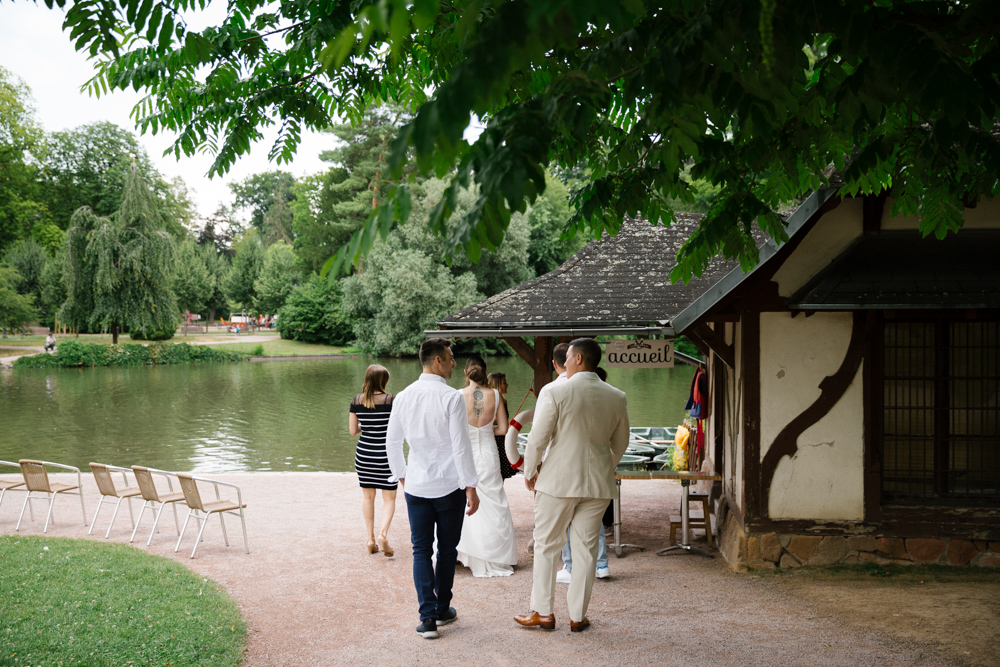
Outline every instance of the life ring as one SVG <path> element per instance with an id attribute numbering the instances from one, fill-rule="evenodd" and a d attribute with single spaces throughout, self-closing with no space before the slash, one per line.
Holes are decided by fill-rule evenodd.
<path id="1" fill-rule="evenodd" d="M 512 468 L 520 471 L 523 465 L 524 460 L 517 449 L 518 436 L 524 425 L 532 422 L 534 410 L 531 409 L 520 413 L 510 421 L 505 440 L 505 451 Z"/>

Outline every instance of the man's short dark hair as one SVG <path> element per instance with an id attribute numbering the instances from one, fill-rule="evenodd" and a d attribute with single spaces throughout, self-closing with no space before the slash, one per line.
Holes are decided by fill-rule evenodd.
<path id="1" fill-rule="evenodd" d="M 600 363 L 602 356 L 601 346 L 593 338 L 577 338 L 570 342 L 569 346 L 573 347 L 575 352 L 581 354 L 583 367 L 588 371 L 596 371 Z"/>
<path id="2" fill-rule="evenodd" d="M 431 338 L 424 341 L 421 345 L 419 350 L 418 357 L 422 366 L 427 366 L 431 365 L 437 356 L 445 357 L 445 349 L 451 348 L 452 340 L 441 338 Z"/>
<path id="3" fill-rule="evenodd" d="M 553 349 L 552 357 L 555 364 L 561 367 L 565 367 L 565 365 L 567 354 L 570 344 L 568 343 L 558 343 Z"/>

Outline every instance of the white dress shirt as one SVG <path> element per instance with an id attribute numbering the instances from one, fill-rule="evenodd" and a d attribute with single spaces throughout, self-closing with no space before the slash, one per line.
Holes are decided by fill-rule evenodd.
<path id="1" fill-rule="evenodd" d="M 386 449 L 391 473 L 390 482 L 405 479 L 405 493 L 424 498 L 440 498 L 460 489 L 477 486 L 478 479 L 473 458 L 465 401 L 461 392 L 449 386 L 443 377 L 423 372 L 418 379 L 395 396 L 387 430 Z M 404 460 L 403 449 L 404 438 L 409 445 L 409 461 Z"/>

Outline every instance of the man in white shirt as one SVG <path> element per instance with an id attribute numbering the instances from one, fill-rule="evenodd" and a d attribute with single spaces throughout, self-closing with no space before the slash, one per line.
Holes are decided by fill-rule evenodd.
<path id="1" fill-rule="evenodd" d="M 419 604 L 420 622 L 416 632 L 425 638 L 438 638 L 437 626 L 453 622 L 458 614 L 450 604 L 457 557 L 457 545 L 460 540 L 464 516 L 474 514 L 479 504 L 476 488 L 478 481 L 472 453 L 465 402 L 461 392 L 447 385 L 456 364 L 450 349 L 451 341 L 439 338 L 425 340 L 418 351 L 423 372 L 418 380 L 395 396 L 387 429 L 386 449 L 393 482 L 398 480 L 405 493 L 413 547 L 413 575 Z M 435 528 L 438 542 L 436 572 L 432 563 Z M 403 459 L 403 439 L 410 447 L 408 462 Z"/>

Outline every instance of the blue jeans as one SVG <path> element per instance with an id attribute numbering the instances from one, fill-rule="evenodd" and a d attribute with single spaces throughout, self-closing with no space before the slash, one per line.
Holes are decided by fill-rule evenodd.
<path id="1" fill-rule="evenodd" d="M 609 560 L 604 526 L 601 524 L 599 533 L 598 550 L 596 564 L 596 569 L 607 568 Z M 572 555 L 569 540 L 569 529 L 567 529 L 567 541 L 562 550 L 562 561 L 567 572 L 572 572 Z"/>
<path id="2" fill-rule="evenodd" d="M 413 547 L 413 577 L 418 599 L 420 620 L 437 619 L 448 611 L 451 600 L 457 557 L 457 545 L 460 541 L 466 506 L 465 490 L 460 489 L 440 498 L 421 498 L 404 492 L 411 531 L 411 539 Z M 432 561 L 436 525 L 438 544 L 436 573 Z"/>

